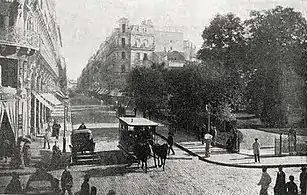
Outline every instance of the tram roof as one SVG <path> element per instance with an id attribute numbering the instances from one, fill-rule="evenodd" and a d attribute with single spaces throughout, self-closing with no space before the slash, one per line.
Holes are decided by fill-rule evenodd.
<path id="1" fill-rule="evenodd" d="M 119 117 L 119 119 L 130 126 L 158 126 L 158 123 L 156 123 L 152 121 L 145 118 L 128 117 Z"/>

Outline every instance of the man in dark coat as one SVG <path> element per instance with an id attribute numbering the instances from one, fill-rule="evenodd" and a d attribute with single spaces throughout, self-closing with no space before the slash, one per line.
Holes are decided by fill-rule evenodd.
<path id="1" fill-rule="evenodd" d="M 61 157 L 61 152 L 57 144 L 57 141 L 55 141 L 55 143 L 52 149 L 53 152 L 52 155 L 51 167 L 53 168 L 57 168 L 59 166 Z"/>
<path id="2" fill-rule="evenodd" d="M 52 127 L 52 137 L 56 137 L 57 140 L 59 137 L 59 136 L 61 125 L 59 124 L 58 123 L 55 119 L 53 126 Z"/>
<path id="3" fill-rule="evenodd" d="M 4 191 L 4 194 L 21 194 L 23 190 L 22 189 L 20 180 L 19 175 L 16 174 L 18 173 L 13 172 L 11 181 L 10 182 L 6 187 Z"/>
<path id="4" fill-rule="evenodd" d="M 72 195 L 72 193 L 71 189 L 73 185 L 73 178 L 69 170 L 68 171 L 68 166 L 66 166 L 65 169 L 62 174 L 61 179 L 61 183 L 62 193 L 60 194 L 64 195 L 66 191 L 67 191 L 69 195 Z"/>
<path id="5" fill-rule="evenodd" d="M 306 193 L 307 177 L 306 167 L 304 166 L 301 168 L 302 172 L 300 174 L 300 184 L 301 194 L 304 194 L 305 195 Z"/>
<path id="6" fill-rule="evenodd" d="M 87 173 L 84 177 L 84 180 L 81 186 L 80 195 L 89 195 L 90 193 L 90 188 L 89 181 L 90 177 Z"/>
<path id="7" fill-rule="evenodd" d="M 286 195 L 286 185 L 285 178 L 286 178 L 285 174 L 282 169 L 284 168 L 281 166 L 279 166 L 279 170 L 277 174 L 276 181 L 274 188 L 274 195 Z"/>
<path id="8" fill-rule="evenodd" d="M 170 154 L 170 150 L 172 150 L 172 154 L 174 155 L 175 153 L 172 147 L 174 142 L 174 140 L 172 134 L 173 133 L 169 133 L 168 137 L 167 142 L 169 146 L 168 150 L 168 154 Z"/>

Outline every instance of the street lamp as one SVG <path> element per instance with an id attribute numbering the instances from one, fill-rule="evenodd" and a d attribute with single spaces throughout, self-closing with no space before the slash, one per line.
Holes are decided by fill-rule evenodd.
<path id="1" fill-rule="evenodd" d="M 66 102 L 70 99 L 66 96 L 63 98 L 64 110 L 64 128 L 63 143 L 63 148 L 62 152 L 65 153 L 66 153 L 66 119 L 67 103 L 69 102 Z"/>

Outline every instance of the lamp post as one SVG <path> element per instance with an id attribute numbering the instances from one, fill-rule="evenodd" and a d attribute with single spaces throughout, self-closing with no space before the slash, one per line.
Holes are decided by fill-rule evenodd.
<path id="1" fill-rule="evenodd" d="M 66 153 L 66 118 L 67 106 L 67 102 L 69 98 L 67 96 L 63 98 L 64 110 L 64 127 L 63 142 L 63 148 L 62 152 L 65 153 Z"/>

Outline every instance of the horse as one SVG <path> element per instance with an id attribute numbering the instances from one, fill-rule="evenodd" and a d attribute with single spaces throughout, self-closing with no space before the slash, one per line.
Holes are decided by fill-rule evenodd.
<path id="1" fill-rule="evenodd" d="M 165 143 L 161 145 L 157 143 L 155 144 L 152 143 L 152 148 L 154 159 L 155 167 L 157 167 L 156 162 L 156 154 L 157 156 L 158 162 L 158 166 L 161 167 L 163 166 L 163 172 L 165 169 L 164 170 L 165 163 L 167 156 L 168 145 Z M 160 163 L 161 161 L 161 165 Z"/>
<path id="2" fill-rule="evenodd" d="M 147 172 L 147 160 L 151 153 L 151 151 L 150 146 L 148 142 L 143 142 L 145 143 L 136 143 L 133 148 L 133 150 L 138 162 L 138 168 L 140 163 L 141 163 L 141 168 L 143 169 L 144 164 L 145 165 L 145 169 L 144 170 L 146 174 Z"/>

